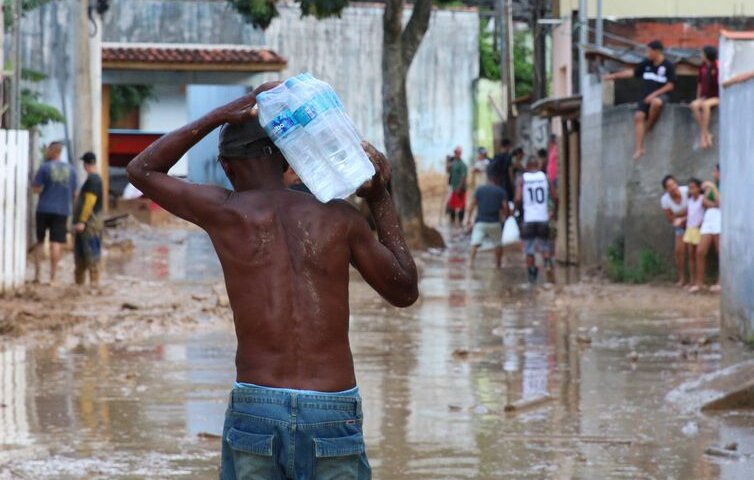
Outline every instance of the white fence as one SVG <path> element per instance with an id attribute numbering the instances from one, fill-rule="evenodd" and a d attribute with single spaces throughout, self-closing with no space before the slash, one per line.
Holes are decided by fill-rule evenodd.
<path id="1" fill-rule="evenodd" d="M 0 292 L 8 291 L 23 284 L 26 275 L 28 206 L 29 170 L 29 131 L 13 130 L 0 130 Z"/>

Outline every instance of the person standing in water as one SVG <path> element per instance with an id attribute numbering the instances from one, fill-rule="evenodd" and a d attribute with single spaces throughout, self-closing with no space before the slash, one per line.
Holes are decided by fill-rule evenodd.
<path id="1" fill-rule="evenodd" d="M 538 276 L 538 270 L 535 257 L 536 253 L 540 253 L 544 260 L 544 265 L 548 272 L 548 277 L 552 277 L 553 267 L 549 227 L 549 221 L 557 216 L 558 202 L 557 194 L 541 168 L 539 162 L 532 156 L 527 159 L 526 169 L 518 181 L 515 197 L 515 202 L 523 211 L 523 221 L 521 229 L 521 238 L 524 244 L 528 279 L 531 284 L 536 284 Z M 553 201 L 554 210 L 551 216 L 548 205 L 551 197 Z"/>
<path id="2" fill-rule="evenodd" d="M 158 139 L 128 164 L 127 171 L 131 184 L 171 213 L 203 228 L 209 234 L 223 270 L 238 341 L 236 356 L 236 382 L 231 392 L 222 438 L 221 479 L 266 480 L 276 478 L 372 478 L 362 431 L 363 414 L 349 341 L 349 267 L 354 266 L 368 283 L 391 304 L 405 308 L 418 298 L 417 271 L 388 191 L 391 173 L 389 161 L 367 142 L 363 146 L 377 174 L 356 192 L 368 203 L 378 235 L 372 233 L 365 218 L 346 201 L 336 200 L 323 204 L 311 195 L 286 189 L 283 178 L 288 162 L 261 127 L 255 113 L 256 95 L 279 84 L 273 81 Z M 189 184 L 166 173 L 193 145 L 220 126 L 219 162 L 233 186 L 233 191 L 217 186 Z"/>

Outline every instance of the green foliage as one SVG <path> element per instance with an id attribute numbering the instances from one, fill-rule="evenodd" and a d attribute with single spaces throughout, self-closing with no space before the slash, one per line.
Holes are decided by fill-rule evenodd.
<path id="1" fill-rule="evenodd" d="M 38 126 L 55 122 L 64 123 L 65 119 L 59 110 L 52 106 L 39 101 L 40 94 L 29 88 L 22 88 L 20 100 L 21 114 L 21 127 L 28 130 Z M 32 83 L 37 83 L 47 78 L 46 75 L 40 72 L 28 69 L 23 69 L 21 73 L 21 78 L 25 81 Z"/>
<path id="2" fill-rule="evenodd" d="M 526 32 L 516 32 L 514 35 L 513 56 L 515 87 L 515 98 L 526 97 L 532 93 L 534 80 L 533 49 L 530 35 Z M 493 32 L 487 31 L 488 19 L 480 25 L 479 45 L 480 63 L 480 77 L 493 80 L 501 79 L 500 68 L 500 53 L 495 44 Z"/>
<path id="3" fill-rule="evenodd" d="M 625 244 L 623 239 L 619 239 L 608 248 L 608 255 L 607 273 L 610 280 L 617 283 L 630 283 L 635 284 L 646 283 L 652 280 L 664 277 L 667 272 L 666 264 L 657 252 L 650 249 L 644 249 L 639 252 L 637 261 L 635 266 L 628 265 L 625 258 Z"/>
<path id="4" fill-rule="evenodd" d="M 528 32 L 514 32 L 513 56 L 515 83 L 515 98 L 521 98 L 532 94 L 533 90 L 534 79 L 533 48 L 531 44 L 532 40 Z"/>
<path id="5" fill-rule="evenodd" d="M 39 101 L 39 93 L 25 88 L 21 92 L 21 128 L 28 130 L 41 125 L 45 125 L 49 123 L 65 123 L 65 119 L 59 110 L 52 106 Z"/>
<path id="6" fill-rule="evenodd" d="M 483 20 L 480 21 L 479 47 L 480 63 L 480 77 L 492 80 L 500 80 L 500 53 L 495 45 L 493 32 L 486 30 L 490 22 L 489 18 L 487 21 Z"/>
<path id="7" fill-rule="evenodd" d="M 129 114 L 148 100 L 154 98 L 154 89 L 152 85 L 112 85 L 110 93 L 110 117 L 111 121 L 116 121 Z"/>
<path id="8" fill-rule="evenodd" d="M 266 29 L 270 24 L 273 18 L 277 17 L 279 14 L 275 4 L 275 0 L 227 0 L 230 6 L 236 10 L 244 19 L 247 22 L 257 28 Z"/>
<path id="9" fill-rule="evenodd" d="M 295 0 L 300 3 L 302 16 L 312 15 L 319 19 L 331 17 L 339 17 L 342 11 L 348 4 L 348 0 Z"/>
<path id="10" fill-rule="evenodd" d="M 244 19 L 247 22 L 258 28 L 264 29 L 268 28 L 272 20 L 279 15 L 276 5 L 276 0 L 227 0 L 230 6 L 236 10 Z M 302 16 L 311 15 L 319 19 L 336 16 L 340 16 L 341 12 L 348 4 L 348 0 L 295 0 L 300 4 Z"/>
<path id="11" fill-rule="evenodd" d="M 22 13 L 28 11 L 33 10 L 46 4 L 58 0 L 21 0 L 21 9 Z M 10 27 L 12 24 L 12 19 L 10 14 L 11 10 L 11 4 L 12 0 L 4 0 L 4 24 L 6 28 Z"/>

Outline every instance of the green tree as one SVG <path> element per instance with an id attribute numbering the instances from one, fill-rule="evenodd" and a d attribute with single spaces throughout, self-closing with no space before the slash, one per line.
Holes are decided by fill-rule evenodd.
<path id="1" fill-rule="evenodd" d="M 154 98 L 154 89 L 152 85 L 112 85 L 110 93 L 110 119 L 114 122 L 124 117 L 140 106 L 146 101 Z"/>
<path id="2" fill-rule="evenodd" d="M 52 106 L 39 101 L 40 93 L 30 88 L 23 88 L 21 91 L 21 99 L 20 103 L 21 115 L 21 128 L 28 130 L 39 126 L 51 123 L 64 123 L 65 119 L 59 110 Z M 21 74 L 23 80 L 31 84 L 39 83 L 47 77 L 43 73 L 32 70 L 24 69 Z"/>
<path id="3" fill-rule="evenodd" d="M 515 87 L 515 95 L 517 99 L 531 95 L 533 91 L 534 79 L 533 50 L 531 43 L 531 38 L 528 32 L 516 32 L 514 35 L 513 56 Z"/>
<path id="4" fill-rule="evenodd" d="M 410 246 L 416 248 L 443 245 L 442 238 L 437 231 L 426 226 L 423 216 L 421 192 L 419 188 L 415 161 L 410 144 L 406 82 L 409 67 L 428 28 L 433 4 L 431 0 L 415 0 L 410 18 L 404 27 L 403 18 L 405 0 L 386 0 L 383 18 L 382 90 L 383 98 L 383 124 L 386 153 L 393 167 L 393 198 Z M 227 0 L 250 24 L 265 28 L 278 13 L 273 0 Z M 319 18 L 338 16 L 347 5 L 348 0 L 297 0 L 301 7 L 302 16 L 313 15 Z"/>
<path id="5" fill-rule="evenodd" d="M 528 32 L 514 32 L 513 56 L 515 89 L 515 98 L 521 98 L 533 94 L 534 78 L 533 49 L 531 42 L 531 37 Z M 493 32 L 487 31 L 487 21 L 481 21 L 479 40 L 480 66 L 480 77 L 493 80 L 500 80 L 500 53 L 495 44 Z"/>

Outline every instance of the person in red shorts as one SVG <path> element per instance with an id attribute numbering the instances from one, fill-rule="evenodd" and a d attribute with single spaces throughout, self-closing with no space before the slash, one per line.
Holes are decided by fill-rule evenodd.
<path id="1" fill-rule="evenodd" d="M 450 194 L 447 205 L 447 211 L 451 220 L 451 224 L 462 226 L 465 215 L 468 169 L 461 157 L 463 151 L 459 145 L 454 151 L 454 156 L 450 158 L 447 166 L 449 177 Z"/>

